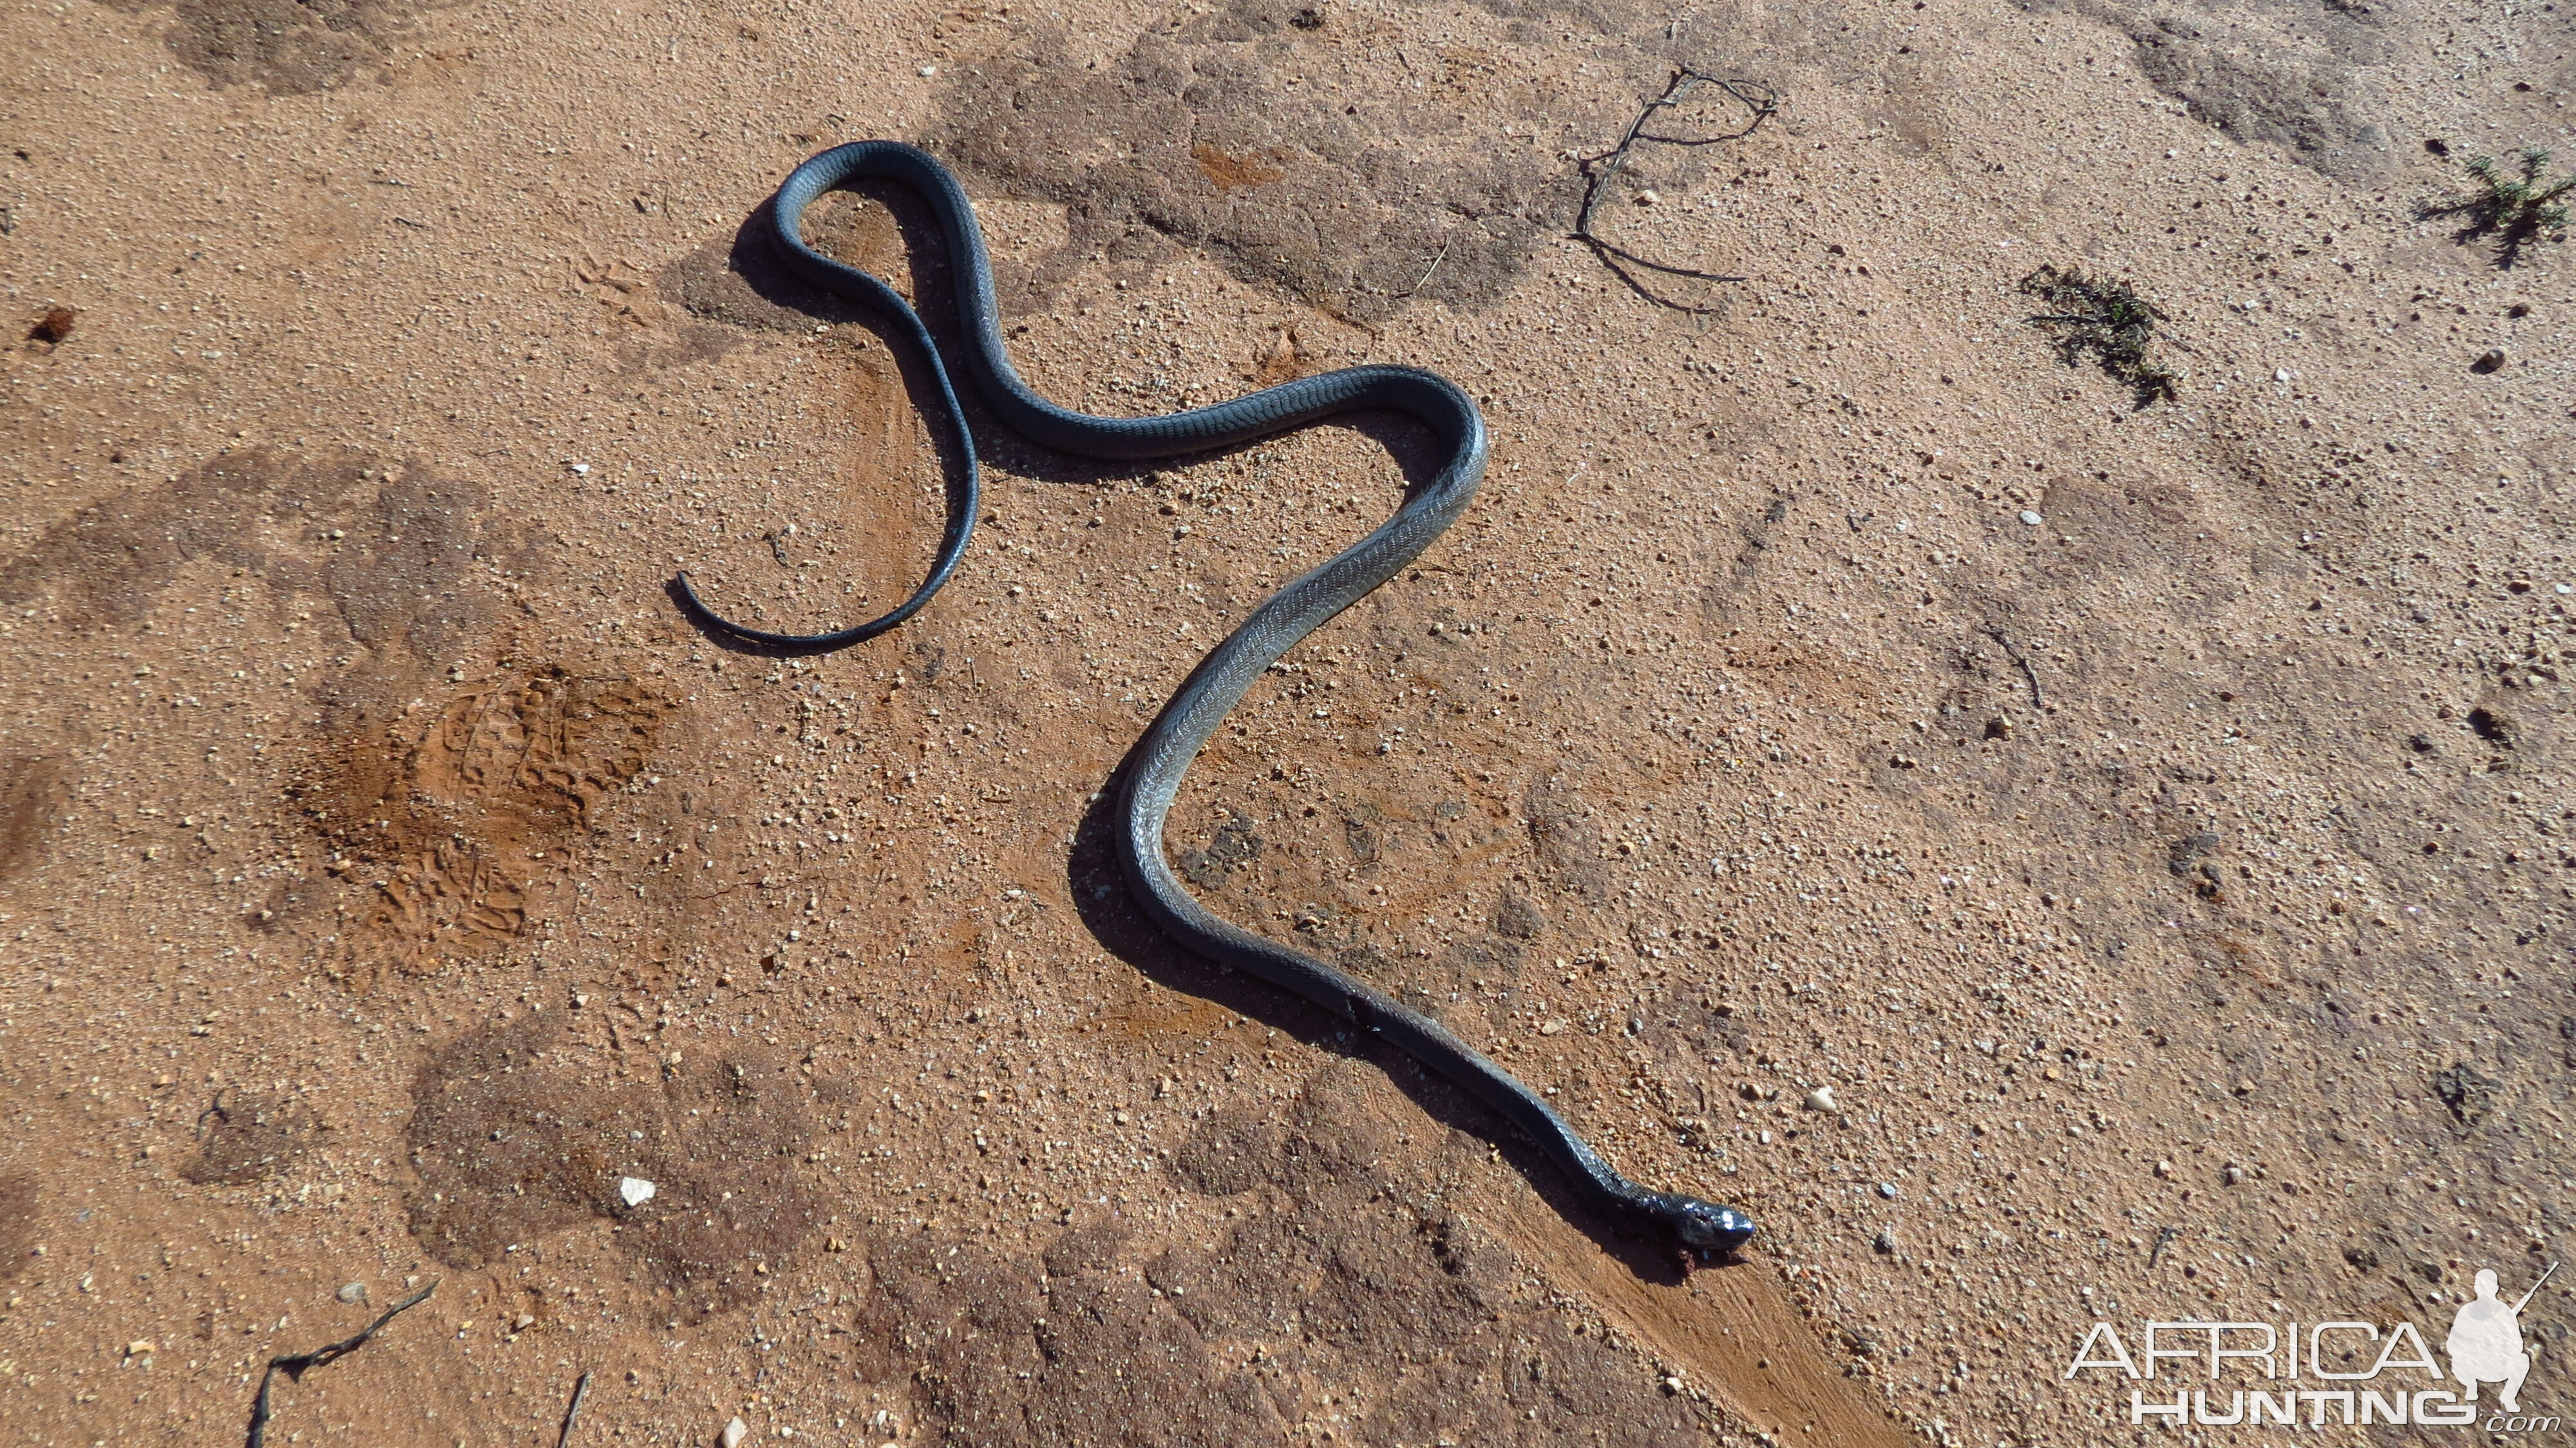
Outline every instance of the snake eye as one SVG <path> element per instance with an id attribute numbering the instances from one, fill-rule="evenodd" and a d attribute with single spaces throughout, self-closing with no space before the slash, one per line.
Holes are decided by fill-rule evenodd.
<path id="1" fill-rule="evenodd" d="M 1738 1209 L 1685 1198 L 1674 1219 L 1675 1233 L 1686 1246 L 1702 1251 L 1720 1253 L 1737 1250 L 1751 1240 L 1757 1230 L 1753 1221 Z"/>

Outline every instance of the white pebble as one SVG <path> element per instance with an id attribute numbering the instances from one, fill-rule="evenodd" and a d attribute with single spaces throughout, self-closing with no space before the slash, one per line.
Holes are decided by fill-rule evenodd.
<path id="1" fill-rule="evenodd" d="M 1883 1199 L 1893 1200 L 1899 1195 L 1898 1188 L 1892 1183 L 1883 1182 L 1878 1184 L 1876 1190 Z"/>
<path id="2" fill-rule="evenodd" d="M 720 1448 L 737 1448 L 749 1434 L 748 1426 L 737 1416 L 729 1421 L 719 1435 Z"/>
<path id="3" fill-rule="evenodd" d="M 355 1304 L 367 1302 L 368 1290 L 363 1282 L 353 1281 L 342 1286 L 335 1295 L 340 1302 L 347 1304 Z"/>
<path id="4" fill-rule="evenodd" d="M 650 1180 L 628 1176 L 620 1179 L 618 1190 L 621 1199 L 627 1207 L 634 1208 L 653 1198 L 657 1191 L 656 1184 Z"/>
<path id="5" fill-rule="evenodd" d="M 2043 515 L 2033 510 L 2024 510 L 2019 513 L 2019 520 L 2024 524 L 2030 526 L 2040 526 L 2044 521 Z"/>
<path id="6" fill-rule="evenodd" d="M 1809 1109 L 1821 1112 L 1834 1112 L 1840 1110 L 1833 1091 L 1829 1084 L 1814 1088 L 1806 1094 L 1805 1103 Z"/>

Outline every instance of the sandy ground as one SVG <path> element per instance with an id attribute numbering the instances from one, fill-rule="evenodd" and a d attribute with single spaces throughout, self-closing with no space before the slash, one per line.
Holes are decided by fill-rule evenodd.
<path id="1" fill-rule="evenodd" d="M 277 1385 L 272 1442 L 552 1444 L 577 1375 L 592 1374 L 575 1441 L 887 1444 L 2038 1444 L 2131 1441 L 2124 1381 L 2062 1373 L 2093 1321 L 2413 1319 L 2437 1340 L 2480 1265 L 2517 1291 L 2571 1246 L 2570 533 L 2576 256 L 2419 219 L 2471 154 L 2569 142 L 2569 20 L 2545 3 L 1597 3 L 864 6 L 19 1 L 0 30 L 0 524 L 0 1421 L 24 1444 L 237 1442 L 267 1357 L 321 1347 L 432 1282 L 436 1294 L 345 1360 Z M 990 466 L 985 520 L 958 580 L 903 631 L 823 659 L 739 653 L 687 626 L 666 591 L 682 566 L 734 613 L 782 628 L 849 623 L 908 591 L 938 534 L 944 449 L 878 323 L 783 281 L 746 227 L 795 161 L 839 139 L 914 139 L 960 167 L 993 237 L 1016 356 L 1067 405 L 1144 414 L 1363 359 L 1437 368 L 1478 395 L 1497 442 L 1481 499 L 1425 560 L 1290 656 L 1217 740 L 1174 817 L 1178 862 L 1212 905 L 1401 991 L 1543 1084 L 1632 1176 L 1742 1203 L 1764 1228 L 1740 1263 L 1695 1271 L 1583 1212 L 1528 1147 L 1455 1092 L 1302 1006 L 1174 952 L 1132 911 L 1098 843 L 1098 791 L 1172 684 L 1260 597 L 1384 515 L 1428 448 L 1410 425 L 1369 417 L 1163 468 L 1104 468 L 1037 452 L 973 412 Z M 1776 88 L 1779 112 L 1750 136 L 1644 149 L 1603 210 L 1620 246 L 1737 280 L 1638 294 L 1569 238 L 1581 174 L 1682 62 Z M 2171 401 L 2059 362 L 2016 282 L 2043 262 L 2127 278 L 2165 313 Z M 836 200 L 814 234 L 944 312 L 945 260 L 900 195 Z M 2564 1273 L 2526 1310 L 2531 1410 L 2575 1414 Z M 1706 139 L 1746 119 L 1720 95 L 1662 124 Z"/>

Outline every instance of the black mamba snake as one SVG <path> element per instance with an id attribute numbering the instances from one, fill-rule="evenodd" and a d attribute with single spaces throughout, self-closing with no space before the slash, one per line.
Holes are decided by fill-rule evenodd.
<path id="1" fill-rule="evenodd" d="M 943 231 L 955 271 L 967 370 L 994 412 L 1014 431 L 1046 448 L 1097 459 L 1150 459 L 1229 447 L 1365 408 L 1403 412 L 1430 426 L 1448 460 L 1386 522 L 1358 542 L 1284 587 L 1204 658 L 1134 748 L 1116 806 L 1115 850 L 1134 895 L 1165 930 L 1195 952 L 1294 993 L 1402 1049 L 1464 1088 L 1534 1139 L 1588 1197 L 1611 1215 L 1657 1223 L 1685 1248 L 1712 1253 L 1740 1248 L 1756 1231 L 1744 1213 L 1683 1194 L 1651 1192 L 1623 1178 L 1541 1097 L 1436 1021 L 1313 957 L 1258 936 L 1207 911 L 1181 886 L 1164 855 L 1163 824 L 1188 769 L 1207 739 L 1269 664 L 1419 555 L 1466 507 L 1482 478 L 1488 446 L 1481 412 L 1456 385 L 1426 370 L 1388 366 L 1349 368 L 1284 383 L 1225 403 L 1157 418 L 1107 418 L 1063 410 L 1035 394 L 1013 369 L 1000 336 L 991 267 L 972 206 L 953 175 L 933 156 L 897 142 L 858 142 L 829 149 L 804 162 L 781 184 L 773 209 L 775 243 L 788 266 L 811 285 L 882 311 L 908 333 L 929 363 L 965 454 L 963 507 L 953 493 L 949 523 L 932 573 L 906 604 L 874 622 L 822 635 L 788 635 L 750 629 L 715 617 L 681 576 L 682 597 L 699 616 L 741 639 L 810 650 L 858 641 L 895 626 L 921 607 L 952 573 L 970 535 L 976 504 L 975 450 L 937 346 L 913 309 L 883 281 L 813 251 L 800 236 L 802 213 L 821 194 L 847 182 L 879 178 L 906 185 L 926 200 Z"/>

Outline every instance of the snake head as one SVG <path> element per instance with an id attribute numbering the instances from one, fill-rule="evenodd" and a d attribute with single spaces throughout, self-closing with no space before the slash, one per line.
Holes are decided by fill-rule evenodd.
<path id="1" fill-rule="evenodd" d="M 1734 1207 L 1715 1204 L 1684 1195 L 1675 1194 L 1662 1197 L 1657 1211 L 1685 1247 L 1704 1253 L 1725 1254 L 1741 1248 L 1755 1236 L 1756 1228 L 1751 1218 Z"/>

